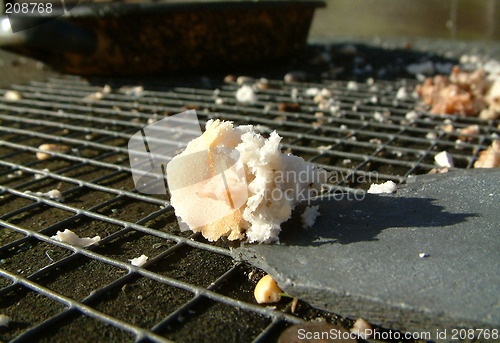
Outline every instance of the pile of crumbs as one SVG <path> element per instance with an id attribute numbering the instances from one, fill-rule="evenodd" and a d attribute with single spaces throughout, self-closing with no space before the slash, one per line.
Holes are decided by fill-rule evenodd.
<path id="1" fill-rule="evenodd" d="M 478 69 L 472 72 L 463 71 L 456 65 L 449 76 L 437 75 L 432 78 L 426 78 L 422 85 L 417 86 L 416 91 L 426 105 L 431 107 L 430 112 L 434 114 L 456 114 L 468 116 L 477 116 L 482 119 L 497 119 L 500 115 L 500 76 L 495 73 L 488 73 L 482 69 Z"/>

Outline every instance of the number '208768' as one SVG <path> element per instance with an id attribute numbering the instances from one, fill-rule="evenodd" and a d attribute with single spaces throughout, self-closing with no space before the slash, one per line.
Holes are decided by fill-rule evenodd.
<path id="1" fill-rule="evenodd" d="M 451 339 L 454 340 L 477 339 L 483 339 L 488 340 L 492 339 L 497 341 L 499 337 L 499 329 L 451 329 Z"/>
<path id="2" fill-rule="evenodd" d="M 19 3 L 7 2 L 5 5 L 5 14 L 33 14 L 52 13 L 53 8 L 51 3 L 42 3 L 34 2 L 26 3 L 28 2 Z"/>

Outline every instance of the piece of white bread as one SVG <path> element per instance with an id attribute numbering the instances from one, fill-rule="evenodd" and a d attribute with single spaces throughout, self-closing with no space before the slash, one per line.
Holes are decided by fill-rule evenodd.
<path id="1" fill-rule="evenodd" d="M 307 163 L 300 157 L 281 153 L 279 146 L 281 138 L 275 131 L 267 139 L 256 133 L 251 125 L 233 127 L 232 122 L 213 120 L 207 122 L 205 133 L 191 141 L 183 152 L 172 159 L 167 166 L 167 179 L 171 197 L 171 202 L 177 216 L 195 232 L 201 231 L 204 237 L 212 242 L 226 235 L 229 240 L 246 239 L 251 242 L 268 243 L 276 241 L 281 230 L 281 224 L 290 218 L 293 209 L 299 202 L 319 194 L 322 184 L 326 182 L 327 176 L 326 171 Z"/>

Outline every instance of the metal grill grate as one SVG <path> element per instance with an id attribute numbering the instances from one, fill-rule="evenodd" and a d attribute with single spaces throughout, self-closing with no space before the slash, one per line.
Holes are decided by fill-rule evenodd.
<path id="1" fill-rule="evenodd" d="M 200 119 L 223 118 L 241 124 L 253 123 L 265 135 L 276 129 L 283 138 L 282 148 L 332 172 L 330 192 L 348 192 L 367 188 L 371 183 L 392 180 L 400 184 L 413 175 L 427 173 L 434 167 L 434 155 L 445 149 L 451 154 L 458 168 L 471 168 L 479 151 L 487 147 L 500 132 L 499 121 L 484 122 L 477 119 L 430 115 L 422 109 L 417 119 L 409 120 L 406 114 L 417 106 L 418 101 L 411 97 L 400 101 L 396 95 L 401 86 L 411 93 L 416 82 L 408 80 L 356 83 L 326 80 L 316 83 L 285 83 L 270 80 L 271 87 L 258 93 L 258 103 L 253 106 L 237 105 L 234 95 L 238 85 L 205 80 L 180 85 L 167 80 L 144 83 L 144 90 L 131 95 L 122 85 L 135 86 L 134 81 L 88 80 L 66 76 L 47 81 L 11 86 L 23 96 L 18 102 L 0 101 L 0 238 L 0 282 L 3 312 L 15 314 L 9 330 L 0 333 L 4 338 L 16 342 L 57 340 L 66 337 L 115 341 L 131 340 L 160 342 L 179 341 L 266 341 L 288 325 L 301 322 L 306 315 L 291 315 L 289 301 L 280 304 L 276 309 L 256 305 L 252 299 L 253 283 L 248 279 L 249 266 L 231 261 L 228 242 L 210 244 L 199 235 L 180 231 L 167 197 L 138 194 L 134 189 L 126 148 L 129 137 L 149 123 L 187 108 L 196 108 Z M 98 246 L 84 249 L 53 240 L 49 236 L 68 228 L 82 237 L 99 235 L 103 238 Z M 334 111 L 319 118 L 317 104 L 303 93 L 310 87 L 328 88 L 333 95 Z M 60 143 L 72 147 L 69 153 L 50 152 L 51 158 L 41 161 L 34 158 L 42 143 Z M 461 133 L 442 130 L 448 123 L 458 129 L 477 123 L 481 132 L 456 142 Z M 64 203 L 38 195 L 55 188 L 63 193 Z M 142 267 L 132 266 L 127 260 L 143 254 L 152 258 Z M 297 103 L 301 108 L 296 112 L 279 111 L 279 103 Z M 87 97 L 102 90 L 106 83 L 114 90 L 99 100 Z"/>

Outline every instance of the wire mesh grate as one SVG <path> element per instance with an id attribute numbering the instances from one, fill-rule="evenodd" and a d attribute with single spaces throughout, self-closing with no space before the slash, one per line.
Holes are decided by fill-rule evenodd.
<path id="1" fill-rule="evenodd" d="M 134 190 L 126 147 L 130 136 L 151 122 L 193 107 L 202 121 L 216 118 L 231 120 L 238 124 L 254 124 L 264 136 L 275 130 L 283 137 L 282 149 L 323 167 L 336 177 L 329 179 L 331 192 L 349 192 L 368 188 L 371 183 L 389 180 L 402 183 L 413 175 L 427 173 L 434 167 L 434 156 L 441 151 L 449 151 L 458 168 L 471 168 L 478 155 L 500 134 L 499 121 L 481 121 L 475 118 L 431 115 L 421 108 L 414 97 L 398 98 L 397 93 L 402 88 L 412 93 L 416 81 L 405 80 L 350 83 L 325 79 L 314 83 L 285 83 L 270 79 L 268 88 L 259 90 L 257 104 L 250 106 L 238 105 L 234 95 L 239 85 L 234 82 L 209 84 L 204 80 L 193 83 L 145 81 L 143 88 L 135 88 L 137 81 L 85 79 L 69 75 L 45 81 L 11 86 L 22 98 L 14 102 L 0 100 L 0 239 L 0 284 L 1 306 L 14 320 L 9 330 L 0 333 L 4 339 L 16 342 L 62 340 L 69 335 L 80 336 L 82 328 L 88 331 L 85 340 L 170 342 L 205 341 L 264 342 L 288 325 L 301 322 L 306 316 L 290 314 L 290 301 L 285 300 L 275 308 L 257 306 L 252 299 L 252 267 L 231 260 L 228 242 L 209 243 L 199 235 L 181 231 L 166 196 L 141 194 Z M 100 245 L 84 249 L 50 239 L 55 233 L 69 228 L 81 237 L 102 236 Z M 310 88 L 329 89 L 333 100 L 323 111 L 306 93 Z M 35 156 L 45 142 L 63 144 L 71 148 L 66 152 L 48 152 L 49 158 L 39 161 Z M 458 129 L 478 124 L 479 133 L 465 137 L 457 131 L 444 130 L 446 124 Z M 151 258 L 143 267 L 132 266 L 129 260 L 142 254 Z M 61 191 L 64 202 L 42 195 L 53 189 Z M 418 115 L 413 119 L 407 114 L 416 109 Z M 102 92 L 107 84 L 112 92 Z"/>

